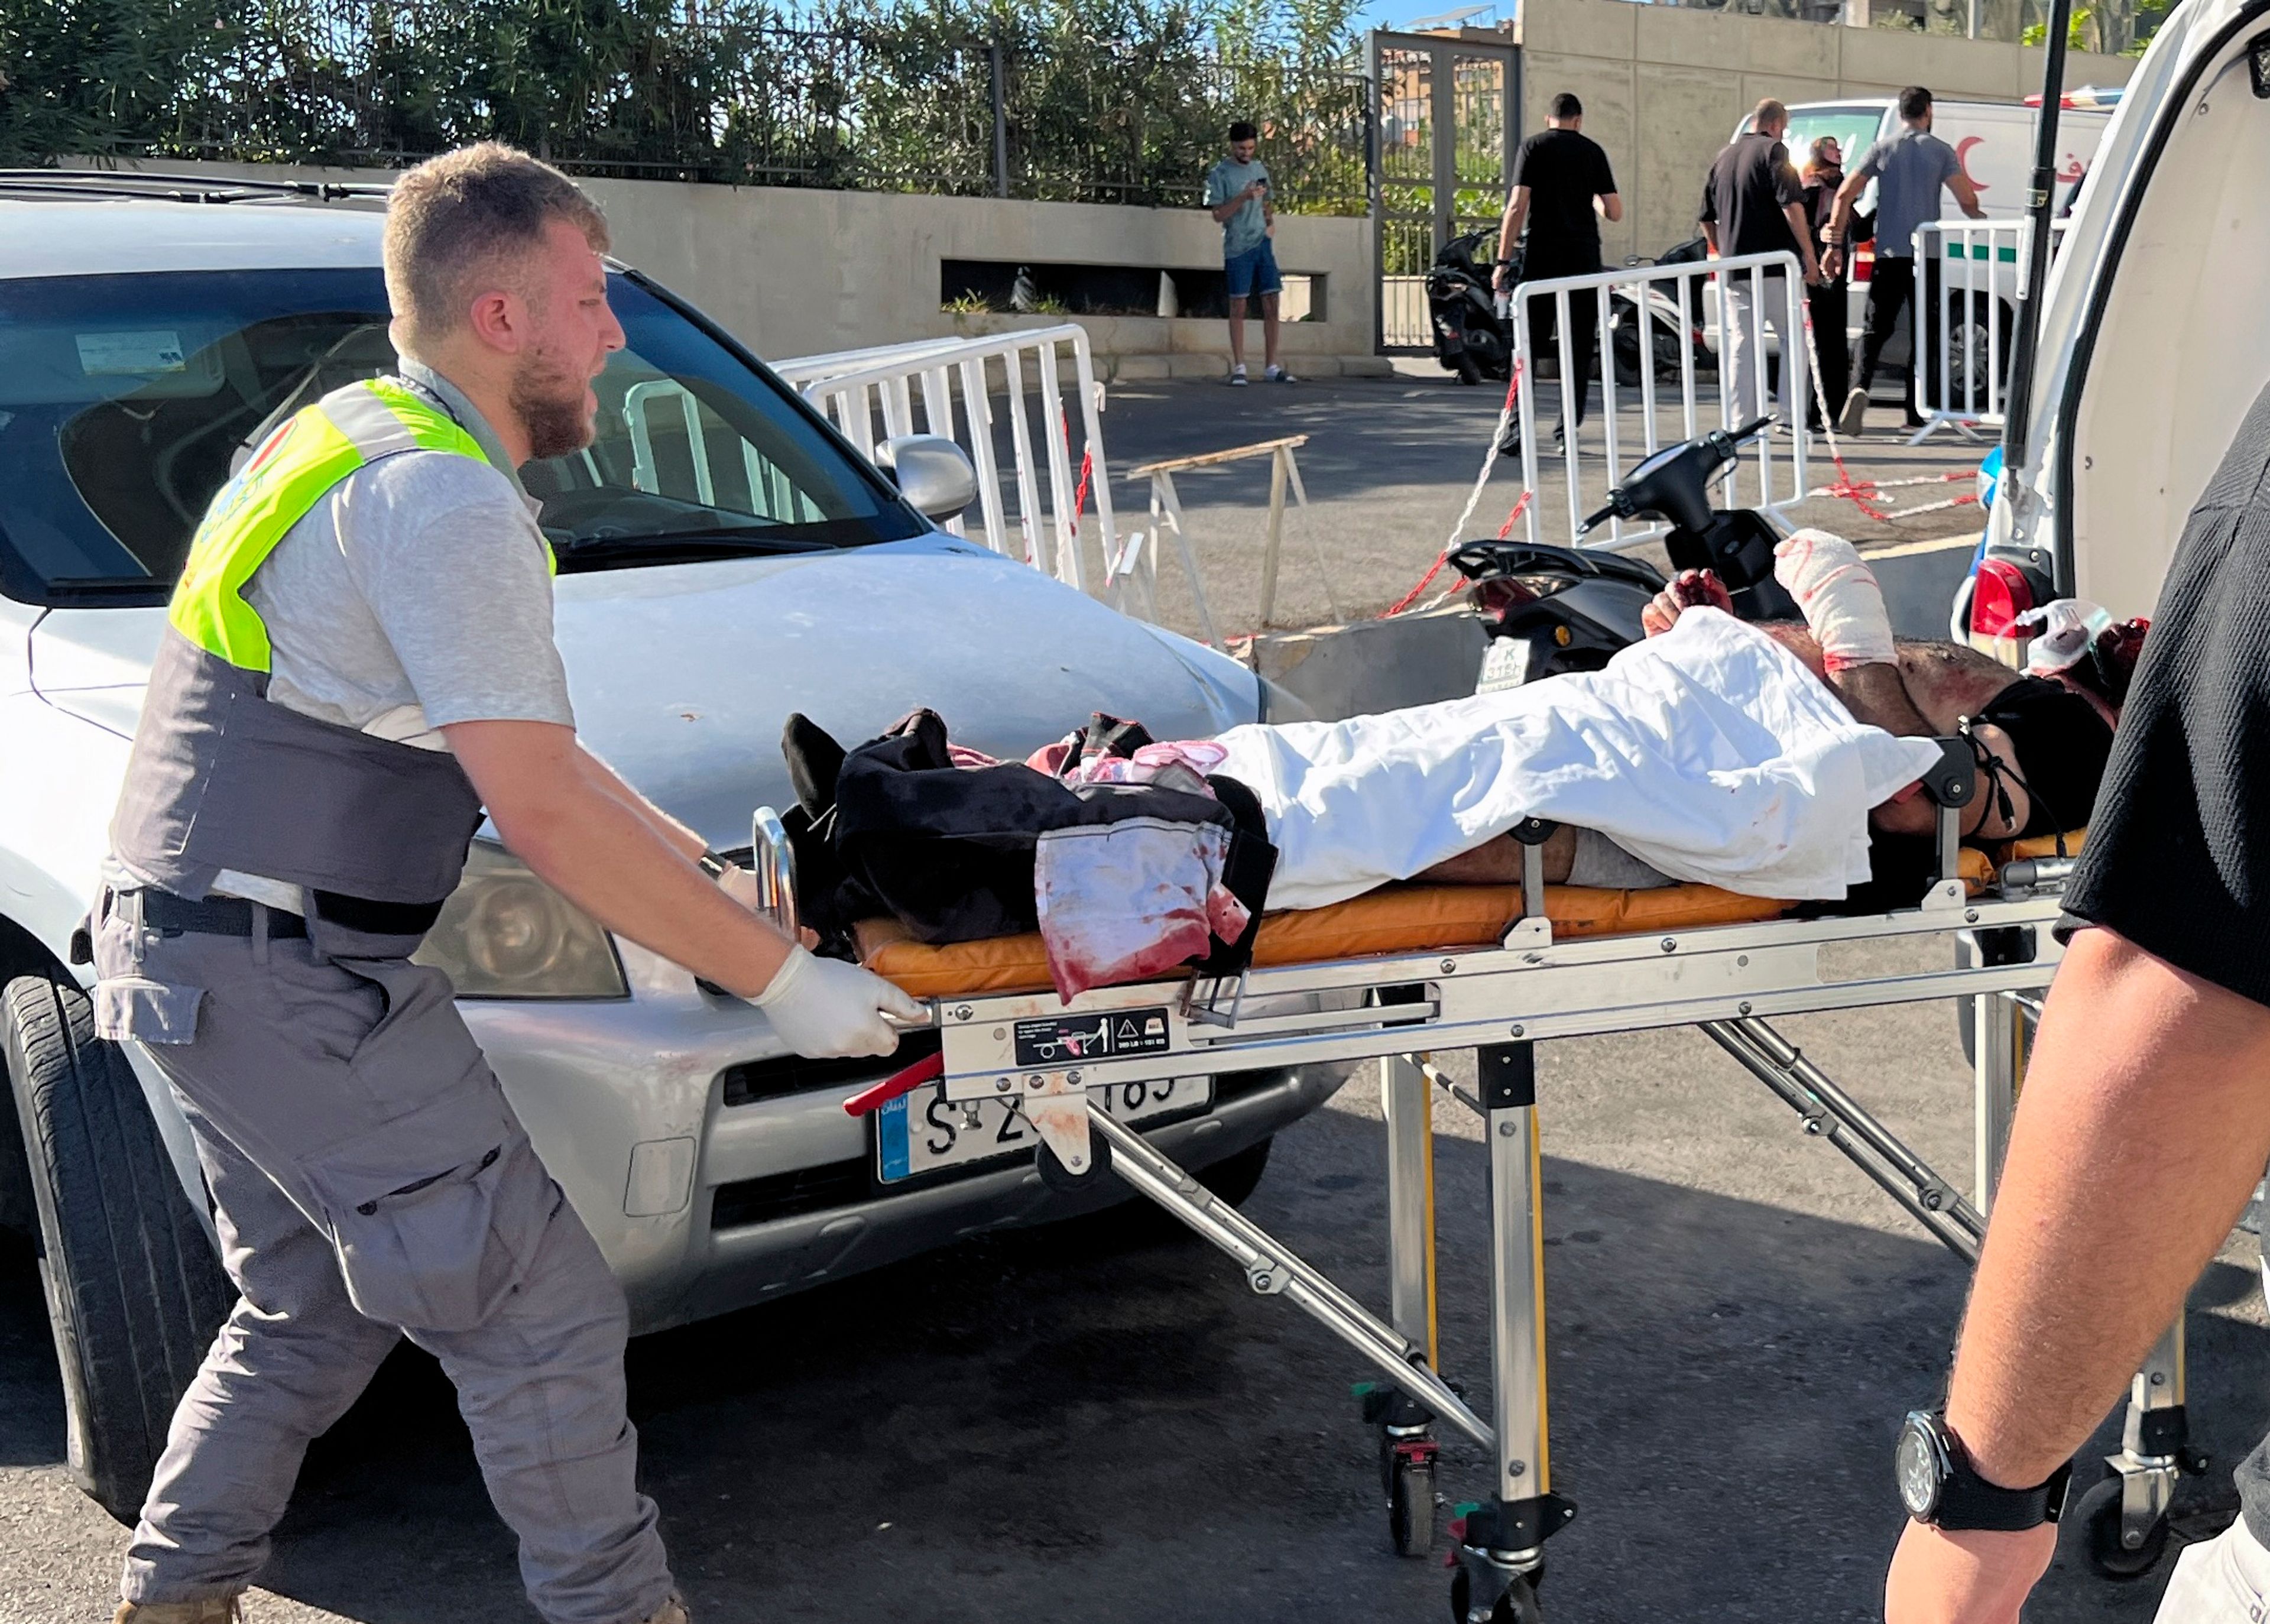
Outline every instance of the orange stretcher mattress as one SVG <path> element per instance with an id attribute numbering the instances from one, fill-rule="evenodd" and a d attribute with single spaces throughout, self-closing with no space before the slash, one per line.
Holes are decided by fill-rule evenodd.
<path id="1" fill-rule="evenodd" d="M 1253 962 L 1257 968 L 1325 961 L 1371 954 L 1470 948 L 1495 944 L 1521 913 L 1520 886 L 1392 885 L 1326 908 L 1265 914 L 1256 941 Z M 918 997 L 1036 991 L 1050 987 L 1042 938 L 1036 933 L 943 945 L 917 943 L 894 920 L 870 920 L 856 927 L 861 957 L 866 967 Z M 1778 916 L 1789 905 L 1695 884 L 1635 890 L 1547 886 L 1545 903 L 1557 940 L 1761 921 Z"/>
<path id="2" fill-rule="evenodd" d="M 2086 828 L 2059 835 L 2051 834 L 1999 843 L 1989 849 L 1964 846 L 1960 854 L 1960 871 L 1969 893 L 1975 895 L 1992 883 L 2000 865 L 2014 859 L 2054 857 L 2062 842 L 2065 856 L 2076 856 L 2081 852 L 2086 836 Z"/>

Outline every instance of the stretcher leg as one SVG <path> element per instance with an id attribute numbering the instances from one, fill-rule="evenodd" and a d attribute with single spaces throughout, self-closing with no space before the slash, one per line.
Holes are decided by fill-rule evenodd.
<path id="1" fill-rule="evenodd" d="M 1090 1107 L 1090 1129 L 1112 1148 L 1109 1168 L 1138 1192 L 1160 1205 L 1241 1264 L 1257 1294 L 1285 1296 L 1368 1359 L 1398 1388 L 1487 1450 L 1496 1449 L 1493 1430 L 1427 1365 L 1424 1352 L 1339 1289 L 1330 1280 L 1095 1104 Z"/>
<path id="2" fill-rule="evenodd" d="M 1380 1061 L 1382 1102 L 1387 1136 L 1391 1319 L 1398 1336 L 1425 1349 L 1428 1368 L 1440 1371 L 1435 1301 L 1435 1243 L 1431 1083 L 1417 1058 L 1390 1055 Z M 1423 1556 L 1433 1549 L 1438 1448 L 1431 1435 L 1431 1415 L 1423 1405 L 1397 1387 L 1360 1388 L 1365 1421 L 1377 1427 L 1382 1490 L 1386 1502 L 1391 1544 L 1403 1556 Z"/>
<path id="3" fill-rule="evenodd" d="M 1974 1193 L 1980 1213 L 1990 1214 L 2014 1111 L 2024 1042 L 2025 1013 L 2014 994 L 1983 994 L 1972 1000 L 1974 1025 Z"/>
<path id="4" fill-rule="evenodd" d="M 1744 1019 L 1699 1023 L 1702 1030 L 1799 1115 L 1806 1132 L 1825 1137 L 1958 1257 L 1975 1264 L 1984 1227 L 1977 1212 L 1954 1187 L 1762 1020 Z"/>
<path id="5" fill-rule="evenodd" d="M 2120 1451 L 2105 1457 L 2105 1476 L 2069 1509 L 2066 1520 L 2082 1524 L 2092 1564 L 2107 1577 L 2134 1578 L 2149 1572 L 2164 1554 L 2168 1539 L 2168 1509 L 2181 1478 L 2205 1472 L 2207 1458 L 2189 1447 L 2185 1400 L 2185 1324 L 2180 1313 L 2133 1379 Z"/>
<path id="6" fill-rule="evenodd" d="M 1491 1501 L 1465 1512 L 1451 1598 L 1453 1612 L 1470 1624 L 1508 1624 L 1537 1617 L 1535 1591 L 1543 1566 L 1542 1542 L 1573 1519 L 1576 1507 L 1551 1490 L 1547 1409 L 1541 1193 L 1533 1044 L 1518 1042 L 1479 1049 L 1478 1070 L 1489 1146 L 1492 1241 L 1491 1290 L 1494 1417 L 1497 1437 L 1496 1491 Z"/>

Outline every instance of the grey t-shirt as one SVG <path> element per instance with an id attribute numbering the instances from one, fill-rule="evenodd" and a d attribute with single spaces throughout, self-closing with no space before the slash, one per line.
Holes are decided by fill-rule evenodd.
<path id="1" fill-rule="evenodd" d="M 1961 163 L 1954 149 L 1931 133 L 1910 127 L 1872 145 L 1852 173 L 1877 180 L 1875 252 L 1879 256 L 1912 257 L 1914 226 L 1941 218 L 1940 191 L 1949 178 L 1962 172 Z"/>
<path id="2" fill-rule="evenodd" d="M 490 464 L 448 451 L 410 451 L 382 458 L 334 486 L 288 533 L 248 582 L 244 597 L 265 623 L 273 651 L 268 699 L 304 715 L 424 749 L 447 749 L 441 726 L 474 720 L 525 720 L 574 725 L 564 670 L 553 640 L 553 603 L 546 540 L 493 433 L 461 392 L 411 361 L 403 373 L 441 401 L 485 448 Z M 215 889 L 299 911 L 297 888 L 264 877 L 224 871 Z"/>
<path id="3" fill-rule="evenodd" d="M 1205 182 L 1204 203 L 1208 209 L 1217 208 L 1235 198 L 1255 181 L 1270 181 L 1269 171 L 1258 159 L 1243 165 L 1225 156 L 1208 171 Z M 1223 224 L 1223 252 L 1226 260 L 1251 251 L 1265 239 L 1267 223 L 1264 211 L 1265 197 L 1250 198 Z"/>

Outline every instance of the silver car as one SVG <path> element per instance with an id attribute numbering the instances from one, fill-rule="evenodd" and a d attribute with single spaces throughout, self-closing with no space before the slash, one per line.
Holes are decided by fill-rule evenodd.
<path id="1" fill-rule="evenodd" d="M 37 1239 L 67 1398 L 72 1472 L 108 1509 L 132 1518 L 174 1405 L 233 1296 L 214 1255 L 201 1176 L 175 1105 L 138 1053 L 94 1041 L 73 934 L 89 903 L 168 591 L 197 516 L 243 447 L 322 392 L 390 364 L 377 212 L 206 180 L 169 201 L 146 179 L 0 175 L 0 1040 L 23 1138 L 0 1134 L 0 1218 Z M 748 846 L 753 809 L 792 798 L 779 745 L 784 718 L 801 710 L 846 743 L 871 737 L 916 706 L 938 709 L 964 744 L 1015 758 L 1105 712 L 1143 719 L 1161 738 L 1199 736 L 1264 716 L 1270 691 L 1238 664 L 937 529 L 752 354 L 649 280 L 617 267 L 612 295 L 629 341 L 600 380 L 600 435 L 590 449 L 526 470 L 559 558 L 557 627 L 583 738 L 629 779 L 722 850 Z M 1123 1190 L 1062 1195 L 1042 1185 L 1017 1119 L 952 1108 L 925 1091 L 869 1121 L 846 1116 L 842 1098 L 908 1061 L 810 1062 L 785 1053 L 760 1013 L 601 929 L 486 838 L 425 951 L 456 978 L 464 1012 L 534 1140 L 623 1281 L 640 1331 L 731 1310 L 987 1230 L 1092 1210 Z M 1272 1135 L 1325 1100 L 1340 1073 L 1270 1072 L 1123 1087 L 1110 1104 L 1238 1198 L 1258 1178 Z"/>

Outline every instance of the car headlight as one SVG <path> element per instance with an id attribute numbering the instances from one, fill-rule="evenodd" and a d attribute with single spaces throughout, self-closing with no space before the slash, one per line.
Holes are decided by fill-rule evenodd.
<path id="1" fill-rule="evenodd" d="M 461 997 L 616 999 L 628 996 L 627 985 L 611 938 L 604 929 L 503 849 L 486 842 L 473 844 L 461 880 L 413 960 L 448 974 Z"/>

